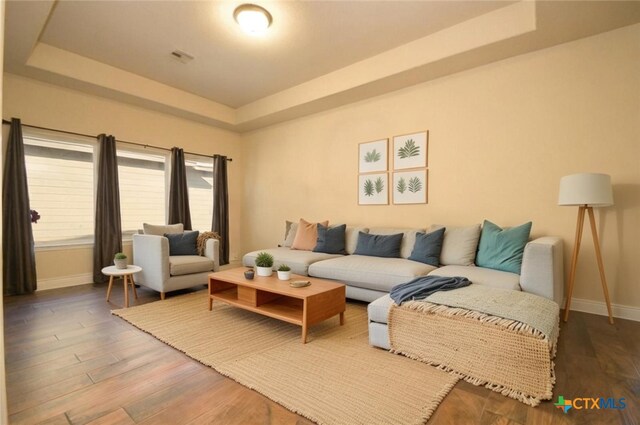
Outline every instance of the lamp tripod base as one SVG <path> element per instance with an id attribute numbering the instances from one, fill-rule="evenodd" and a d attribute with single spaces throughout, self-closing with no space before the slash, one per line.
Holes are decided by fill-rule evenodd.
<path id="1" fill-rule="evenodd" d="M 579 208 L 576 229 L 575 239 L 568 284 L 568 292 L 564 310 L 564 315 L 563 320 L 567 323 L 575 280 L 578 257 L 583 231 L 585 211 L 588 214 L 597 262 L 602 286 L 608 313 L 609 323 L 614 324 L 606 279 L 604 269 L 598 236 L 594 218 L 593 208 L 587 205 L 581 205 Z"/>

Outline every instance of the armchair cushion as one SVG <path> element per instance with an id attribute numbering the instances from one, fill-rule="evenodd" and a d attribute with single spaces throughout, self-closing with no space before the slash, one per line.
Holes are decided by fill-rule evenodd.
<path id="1" fill-rule="evenodd" d="M 149 235 L 163 236 L 167 233 L 181 233 L 184 231 L 184 227 L 182 223 L 173 224 L 169 225 L 154 225 L 147 223 L 143 223 L 144 234 Z"/>
<path id="2" fill-rule="evenodd" d="M 167 233 L 163 235 L 169 240 L 169 248 L 171 256 L 192 255 L 198 255 L 197 242 L 199 231 L 186 231 L 183 233 Z"/>
<path id="3" fill-rule="evenodd" d="M 212 271 L 214 268 L 214 261 L 213 261 L 206 257 L 195 255 L 181 255 L 177 256 L 169 256 L 170 276 L 177 276 Z"/>

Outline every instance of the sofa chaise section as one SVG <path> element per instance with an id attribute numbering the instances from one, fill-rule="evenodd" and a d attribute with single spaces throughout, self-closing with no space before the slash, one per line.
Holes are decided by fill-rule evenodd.
<path id="1" fill-rule="evenodd" d="M 557 305 L 562 305 L 564 292 L 562 240 L 557 237 L 541 237 L 527 243 L 524 250 L 521 273 L 520 275 L 496 270 L 473 266 L 444 266 L 428 273 L 432 275 L 451 276 L 465 276 L 475 284 L 504 289 L 511 289 L 531 293 L 555 301 Z M 369 304 L 368 308 L 369 326 L 369 341 L 372 346 L 389 349 L 390 345 L 388 333 L 388 311 L 392 301 L 388 294 L 381 294 L 379 298 Z"/>

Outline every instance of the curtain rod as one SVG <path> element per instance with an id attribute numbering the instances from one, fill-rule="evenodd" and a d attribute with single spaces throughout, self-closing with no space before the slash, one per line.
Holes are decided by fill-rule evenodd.
<path id="1" fill-rule="evenodd" d="M 88 135 L 86 134 L 56 129 L 38 126 L 21 123 L 22 126 L 25 126 L 38 129 L 58 132 L 68 134 L 85 137 L 93 138 L 97 138 L 97 136 Z M 158 149 L 166 151 L 171 151 L 171 149 L 157 146 L 122 140 L 117 139 L 116 142 L 124 143 L 139 146 L 146 148 L 151 148 Z M 218 156 L 217 154 L 211 155 L 207 155 L 198 153 L 190 152 L 185 151 L 186 154 L 196 155 L 200 156 L 209 157 L 213 157 Z M 1 124 L 11 124 L 11 121 L 3 119 Z M 233 161 L 233 158 L 227 158 L 227 161 Z"/>

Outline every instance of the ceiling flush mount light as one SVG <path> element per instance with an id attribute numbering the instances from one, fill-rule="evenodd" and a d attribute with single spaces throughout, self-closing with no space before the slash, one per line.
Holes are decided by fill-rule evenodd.
<path id="1" fill-rule="evenodd" d="M 244 4 L 237 7 L 234 12 L 234 18 L 244 31 L 250 34 L 260 34 L 265 32 L 272 23 L 272 16 L 267 10 L 257 5 L 251 4 Z"/>

